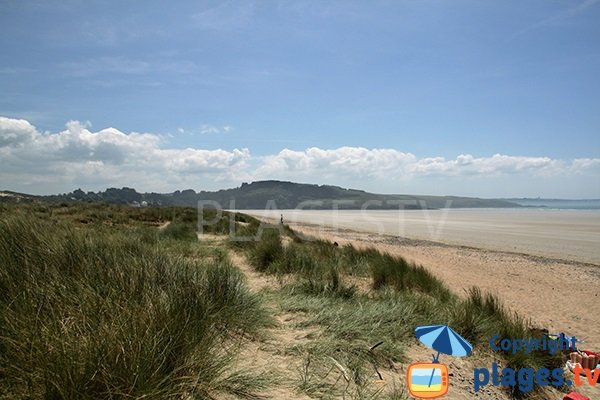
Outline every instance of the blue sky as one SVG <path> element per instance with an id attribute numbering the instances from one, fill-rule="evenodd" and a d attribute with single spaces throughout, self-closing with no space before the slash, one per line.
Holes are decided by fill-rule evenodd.
<path id="1" fill-rule="evenodd" d="M 600 2 L 595 0 L 493 1 L 218 1 L 0 1 L 0 136 L 0 188 L 40 193 L 130 185 L 142 190 L 211 189 L 235 186 L 246 180 L 277 179 L 334 184 L 382 192 L 488 196 L 600 197 Z"/>

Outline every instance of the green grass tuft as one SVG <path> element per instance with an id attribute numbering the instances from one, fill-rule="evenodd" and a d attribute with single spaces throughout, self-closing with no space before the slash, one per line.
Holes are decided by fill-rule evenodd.
<path id="1" fill-rule="evenodd" d="M 164 239 L 168 239 L 190 241 L 197 241 L 197 236 L 195 228 L 192 224 L 188 223 L 178 222 L 171 223 L 165 228 L 160 231 L 160 237 Z"/>
<path id="2" fill-rule="evenodd" d="M 272 264 L 280 260 L 283 255 L 283 248 L 279 232 L 275 229 L 265 229 L 262 233 L 260 240 L 253 242 L 254 246 L 251 250 L 250 257 L 250 261 L 257 271 L 267 271 Z"/>
<path id="3" fill-rule="evenodd" d="M 0 220 L 0 392 L 1 398 L 152 398 L 211 397 L 224 392 L 252 398 L 251 379 L 231 371 L 230 365 L 242 337 L 257 335 L 270 320 L 258 299 L 247 290 L 240 272 L 225 259 L 215 262 L 213 256 L 194 260 L 177 256 L 170 246 L 179 233 L 163 240 L 149 237 L 148 232 L 132 230 L 78 229 L 33 217 L 3 216 Z"/>

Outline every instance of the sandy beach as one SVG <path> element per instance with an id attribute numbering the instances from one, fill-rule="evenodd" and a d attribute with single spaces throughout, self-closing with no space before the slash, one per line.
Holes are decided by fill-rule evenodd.
<path id="1" fill-rule="evenodd" d="M 428 210 L 383 210 L 379 211 L 363 210 L 243 210 L 248 214 L 279 219 L 282 213 L 286 223 L 306 223 L 335 228 L 437 242 L 453 245 L 467 246 L 491 250 L 505 251 L 600 265 L 600 210 L 564 210 L 550 209 L 511 208 L 507 209 L 450 209 Z"/>
<path id="2" fill-rule="evenodd" d="M 600 349 L 599 317 L 600 313 L 600 266 L 583 260 L 597 260 L 600 238 L 596 238 L 600 213 L 579 214 L 573 223 L 567 224 L 567 217 L 563 214 L 548 222 L 547 214 L 539 213 L 525 222 L 531 228 L 520 232 L 526 239 L 507 242 L 512 236 L 501 223 L 500 214 L 485 210 L 477 211 L 469 215 L 451 210 L 438 241 L 405 237 L 371 229 L 377 226 L 377 220 L 362 224 L 355 221 L 351 230 L 343 217 L 335 225 L 327 224 L 332 216 L 316 211 L 307 212 L 307 218 L 299 213 L 292 217 L 291 211 L 283 211 L 287 222 L 293 229 L 311 235 L 361 247 L 372 246 L 384 251 L 404 257 L 428 268 L 447 283 L 457 294 L 462 295 L 470 288 L 475 286 L 498 295 L 511 309 L 532 320 L 535 324 L 548 329 L 552 332 L 564 332 L 584 339 L 587 344 L 584 348 Z M 589 238 L 575 245 L 585 249 L 583 257 L 566 257 L 577 250 L 557 254 L 552 238 L 558 237 L 560 231 L 570 238 L 565 247 L 591 232 L 594 243 L 588 243 Z M 487 215 L 487 220 L 480 220 L 470 234 L 461 236 L 455 235 L 450 242 L 446 239 L 469 219 L 476 219 L 479 215 Z M 483 226 L 495 218 L 495 223 L 486 231 Z M 247 213 L 265 217 L 265 211 Z M 455 221 L 449 223 L 451 214 L 459 214 Z M 542 230 L 544 226 L 554 226 L 555 230 Z M 470 237 L 475 237 L 479 229 L 481 235 L 473 242 Z M 427 231 L 427 226 L 420 226 L 421 232 Z M 516 224 L 507 219 L 504 225 Z M 413 217 L 411 229 L 417 225 Z M 275 218 L 274 212 L 266 217 Z M 312 219 L 319 223 L 305 222 Z M 486 246 L 476 245 L 485 242 Z"/>
<path id="3" fill-rule="evenodd" d="M 512 252 L 479 248 L 361 231 L 300 222 L 289 222 L 291 228 L 304 234 L 337 242 L 341 245 L 348 243 L 358 247 L 374 247 L 382 251 L 401 256 L 426 267 L 443 280 L 459 295 L 465 295 L 467 290 L 474 286 L 495 294 L 512 310 L 529 319 L 536 326 L 547 329 L 553 333 L 562 332 L 586 340 L 579 348 L 598 351 L 600 347 L 600 266 L 593 264 Z M 469 383 L 454 386 L 449 399 L 466 399 L 471 397 Z M 600 398 L 600 388 L 585 385 L 574 389 L 592 399 Z M 470 382 L 469 374 L 476 360 L 465 364 L 457 375 Z M 551 398 L 562 399 L 562 394 L 553 392 L 544 394 Z M 496 398 L 503 398 L 504 393 L 495 393 Z M 461 360 L 453 368 L 459 368 Z M 262 217 L 272 222 L 276 220 Z"/>

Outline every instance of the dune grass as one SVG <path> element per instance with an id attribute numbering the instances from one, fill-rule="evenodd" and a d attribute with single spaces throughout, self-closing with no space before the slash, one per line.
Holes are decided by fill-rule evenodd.
<path id="1" fill-rule="evenodd" d="M 212 398 L 221 393 L 251 398 L 268 383 L 267 377 L 231 370 L 231 362 L 244 338 L 257 336 L 270 320 L 259 299 L 247 290 L 242 274 L 222 254 L 193 260 L 173 252 L 172 244 L 190 239 L 180 233 L 188 231 L 179 227 L 166 235 L 151 235 L 145 228 L 107 229 L 76 226 L 52 220 L 65 220 L 64 213 L 60 217 L 38 218 L 24 215 L 17 211 L 11 216 L 3 214 L 0 223 L 0 398 L 80 398 Z M 115 222 L 104 218 L 118 218 L 106 215 L 96 221 L 80 222 L 98 211 L 93 208 L 84 210 L 70 210 L 72 220 L 83 225 L 98 222 Z M 132 210 L 115 210 L 99 208 L 107 213 L 146 215 Z M 122 221 L 131 221 L 132 215 L 122 216 Z"/>
<path id="2" fill-rule="evenodd" d="M 197 235 L 196 230 L 192 224 L 179 222 L 172 222 L 167 226 L 159 232 L 161 238 L 168 238 L 176 240 L 197 241 Z"/>
<path id="3" fill-rule="evenodd" d="M 248 248 L 250 261 L 258 271 L 281 275 L 293 275 L 296 279 L 284 286 L 277 296 L 282 311 L 307 315 L 304 326 L 317 326 L 323 331 L 319 339 L 290 350 L 306 358 L 297 388 L 312 396 L 330 398 L 349 396 L 353 398 L 365 398 L 378 395 L 370 384 L 376 377 L 375 366 L 388 367 L 394 362 L 404 361 L 405 347 L 414 343 L 414 328 L 419 325 L 448 324 L 478 348 L 489 349 L 488 339 L 493 335 L 510 338 L 539 337 L 539 330 L 519 315 L 508 310 L 496 296 L 482 293 L 478 288 L 473 288 L 462 298 L 453 293 L 444 283 L 423 267 L 394 256 L 371 249 L 357 249 L 351 245 L 337 246 L 326 240 L 300 241 L 293 233 L 287 247 L 282 245 L 281 229 L 273 229 L 253 247 Z M 561 366 L 561 355 L 551 356 L 546 352 L 519 353 L 515 354 L 500 352 L 505 365 L 512 368 L 555 368 Z M 354 277 L 371 279 L 371 292 L 360 292 L 352 283 Z M 511 394 L 513 398 L 522 398 L 524 394 L 515 389 Z M 369 350 L 374 344 L 379 344 L 374 351 Z M 290 236 L 289 229 L 282 232 Z"/>
<path id="4" fill-rule="evenodd" d="M 414 327 L 426 324 L 448 324 L 478 348 L 489 348 L 487 341 L 495 333 L 504 337 L 537 337 L 530 322 L 505 308 L 497 297 L 474 289 L 461 298 L 423 267 L 373 249 L 358 249 L 350 245 L 336 246 L 329 241 L 302 237 L 284 225 L 267 225 L 247 215 L 209 210 L 198 211 L 190 208 L 132 208 L 108 205 L 71 205 L 67 207 L 36 204 L 0 208 L 0 398 L 220 398 L 224 396 L 255 398 L 266 386 L 274 384 L 272 376 L 233 368 L 235 357 L 248 340 L 261 337 L 264 328 L 273 324 L 263 304 L 266 300 L 284 312 L 304 316 L 296 327 L 311 332 L 311 339 L 279 351 L 303 360 L 294 381 L 296 390 L 314 398 L 407 399 L 397 381 L 384 389 L 374 383 L 382 372 L 393 371 L 395 363 L 408 361 L 405 356 L 407 346 L 415 345 Z M 249 292 L 240 271 L 229 263 L 229 250 L 243 251 L 256 271 L 286 278 L 281 287 L 272 288 L 259 296 Z M 559 357 L 537 352 L 526 354 L 496 353 L 508 367 L 558 367 Z M 197 240 L 198 231 L 220 235 L 228 241 L 207 244 Z M 169 225 L 159 231 L 158 226 L 168 221 Z M 516 390 L 511 396 L 518 398 L 523 395 Z"/>

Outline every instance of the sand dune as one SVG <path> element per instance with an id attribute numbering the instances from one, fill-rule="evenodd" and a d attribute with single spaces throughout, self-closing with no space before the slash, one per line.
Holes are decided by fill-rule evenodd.
<path id="1" fill-rule="evenodd" d="M 421 240 L 405 239 L 393 236 L 338 229 L 333 230 L 326 226 L 301 223 L 290 223 L 294 230 L 343 244 L 350 243 L 358 247 L 374 247 L 379 250 L 402 256 L 426 267 L 449 285 L 455 293 L 463 296 L 470 287 L 477 286 L 483 290 L 497 295 L 509 308 L 532 321 L 534 325 L 546 328 L 552 332 L 564 332 L 584 339 L 583 349 L 600 350 L 600 338 L 599 322 L 600 308 L 600 267 L 594 265 L 495 250 L 488 250 Z M 593 399 L 600 398 L 600 387 L 581 386 L 577 390 Z"/>
<path id="2" fill-rule="evenodd" d="M 511 309 L 531 319 L 535 324 L 555 332 L 564 332 L 586 339 L 585 348 L 600 350 L 599 316 L 600 312 L 600 270 L 598 254 L 600 249 L 600 211 L 555 212 L 474 210 L 451 210 L 436 232 L 436 217 L 442 218 L 441 211 L 430 212 L 431 227 L 426 226 L 424 214 L 415 212 L 406 216 L 403 235 L 398 235 L 397 220 L 391 219 L 388 211 L 370 213 L 361 217 L 359 211 L 340 211 L 335 223 L 331 223 L 333 212 L 311 211 L 292 212 L 283 211 L 287 223 L 295 230 L 344 244 L 351 243 L 360 247 L 372 246 L 384 251 L 402 256 L 425 266 L 446 282 L 459 296 L 472 286 L 497 294 Z M 280 212 L 249 211 L 250 214 L 279 218 Z M 438 241 L 426 240 L 432 238 L 430 228 Z"/>

